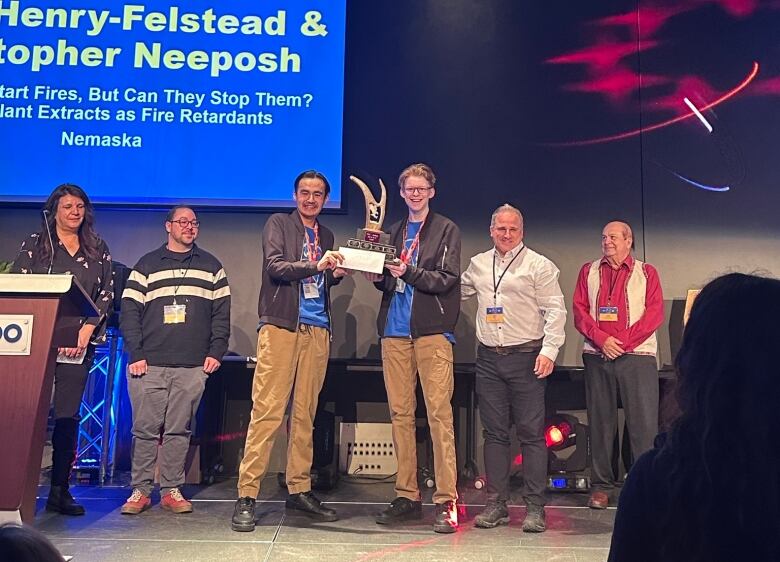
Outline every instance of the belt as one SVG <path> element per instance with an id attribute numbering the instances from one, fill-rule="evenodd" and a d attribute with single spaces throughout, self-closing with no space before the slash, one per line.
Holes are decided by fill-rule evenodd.
<path id="1" fill-rule="evenodd" d="M 532 353 L 541 351 L 541 340 L 534 340 L 521 344 L 506 346 L 489 346 L 479 343 L 479 347 L 500 355 L 508 355 L 518 353 Z"/>

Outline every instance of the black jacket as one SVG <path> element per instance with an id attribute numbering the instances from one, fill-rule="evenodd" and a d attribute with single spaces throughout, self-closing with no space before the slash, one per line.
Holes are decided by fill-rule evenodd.
<path id="1" fill-rule="evenodd" d="M 460 309 L 460 258 L 461 240 L 459 228 L 452 221 L 441 215 L 429 212 L 420 232 L 417 266 L 409 265 L 406 272 L 401 278 L 415 289 L 412 304 L 410 324 L 412 338 L 448 332 L 454 332 Z M 387 274 L 383 280 L 375 284 L 383 293 L 377 324 L 378 334 L 383 337 L 391 300 L 395 293 L 396 279 Z M 396 246 L 398 256 L 403 249 L 403 232 L 408 218 L 393 224 L 390 228 L 390 243 Z"/>
<path id="2" fill-rule="evenodd" d="M 300 281 L 318 273 L 315 262 L 301 260 L 305 234 L 305 228 L 297 210 L 287 214 L 274 214 L 268 220 L 263 230 L 262 245 L 264 260 L 262 275 L 262 283 L 259 297 L 258 310 L 261 324 L 269 324 L 289 330 L 297 329 L 299 316 L 300 298 Z M 320 244 L 323 253 L 333 248 L 334 234 L 319 222 L 319 232 Z M 341 281 L 334 278 L 331 270 L 325 270 L 325 306 L 330 321 L 330 296 L 329 288 Z"/>

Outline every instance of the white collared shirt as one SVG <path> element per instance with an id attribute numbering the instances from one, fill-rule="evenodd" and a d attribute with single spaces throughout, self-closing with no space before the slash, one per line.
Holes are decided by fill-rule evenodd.
<path id="1" fill-rule="evenodd" d="M 462 275 L 461 282 L 462 300 L 477 295 L 478 300 L 477 323 L 477 338 L 484 345 L 492 347 L 516 345 L 543 338 L 541 354 L 554 361 L 565 340 L 565 323 L 567 314 L 563 295 L 559 285 L 559 269 L 547 258 L 520 244 L 501 257 L 495 248 L 472 257 L 468 268 Z M 503 306 L 503 323 L 487 323 L 487 307 Z M 494 262 L 495 266 L 495 282 L 506 271 L 494 293 Z"/>

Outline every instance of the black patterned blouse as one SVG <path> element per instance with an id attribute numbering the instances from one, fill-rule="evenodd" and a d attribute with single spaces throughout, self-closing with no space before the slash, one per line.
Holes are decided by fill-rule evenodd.
<path id="1" fill-rule="evenodd" d="M 100 316 L 95 318 L 86 318 L 81 321 L 97 326 L 92 338 L 93 344 L 105 341 L 106 318 L 113 312 L 114 284 L 111 255 L 106 244 L 101 238 L 98 242 L 98 260 L 92 260 L 85 254 L 81 246 L 72 257 L 55 233 L 53 240 L 55 249 L 51 273 L 74 275 L 87 293 L 97 306 Z M 12 272 L 26 274 L 32 273 L 41 274 L 47 273 L 50 261 L 42 259 L 41 252 L 43 246 L 39 233 L 34 233 L 23 242 L 12 268 Z"/>

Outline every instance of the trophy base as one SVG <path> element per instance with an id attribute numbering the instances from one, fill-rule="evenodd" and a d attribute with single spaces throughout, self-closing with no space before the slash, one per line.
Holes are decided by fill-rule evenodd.
<path id="1" fill-rule="evenodd" d="M 351 238 L 347 240 L 347 247 L 357 249 L 381 253 L 385 254 L 385 262 L 396 262 L 396 247 L 387 243 L 373 242 L 368 240 L 355 238 Z M 389 242 L 389 235 L 382 233 L 387 239 Z"/>

